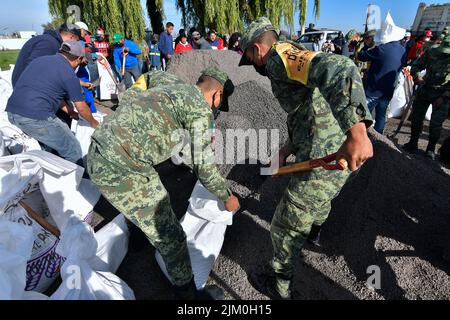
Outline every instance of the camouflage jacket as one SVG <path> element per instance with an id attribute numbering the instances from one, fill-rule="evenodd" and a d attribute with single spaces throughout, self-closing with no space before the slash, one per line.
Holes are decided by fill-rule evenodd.
<path id="1" fill-rule="evenodd" d="M 411 75 L 415 77 L 419 72 L 426 69 L 427 71 L 425 78 L 425 82 L 424 87 L 436 90 L 438 94 L 446 98 L 450 98 L 450 54 L 439 51 L 438 48 L 434 48 L 427 51 L 423 56 L 416 60 L 411 69 Z"/>
<path id="2" fill-rule="evenodd" d="M 211 148 L 211 136 L 206 134 L 210 128 L 212 112 L 209 106 L 206 102 L 203 95 L 198 87 L 184 84 L 176 84 L 156 87 L 149 90 L 134 93 L 121 102 L 115 113 L 107 117 L 103 124 L 97 129 L 92 138 L 97 147 L 98 152 L 108 161 L 125 171 L 141 174 L 145 176 L 154 172 L 153 167 L 165 161 L 178 154 L 188 140 L 191 144 L 192 155 L 194 169 L 199 179 L 208 190 L 213 193 L 222 201 L 228 200 L 231 194 L 224 179 L 219 172 L 214 162 L 214 154 Z"/>
<path id="3" fill-rule="evenodd" d="M 302 161 L 327 155 L 336 152 L 345 140 L 347 131 L 360 121 L 365 121 L 367 126 L 372 125 L 372 118 L 368 110 L 362 82 L 358 69 L 351 60 L 343 56 L 309 52 L 302 47 L 292 42 L 280 42 L 275 44 L 270 53 L 266 69 L 272 84 L 272 90 L 282 107 L 288 114 L 288 127 L 291 146 L 297 154 L 297 161 Z"/>

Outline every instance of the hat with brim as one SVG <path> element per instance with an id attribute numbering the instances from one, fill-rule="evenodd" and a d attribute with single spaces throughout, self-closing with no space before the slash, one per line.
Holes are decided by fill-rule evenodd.
<path id="1" fill-rule="evenodd" d="M 113 37 L 113 41 L 114 43 L 118 43 L 123 39 L 123 35 L 118 33 L 117 33 L 116 34 L 115 33 Z"/>
<path id="2" fill-rule="evenodd" d="M 65 41 L 67 42 L 63 42 L 60 48 L 60 53 L 65 53 L 77 58 L 81 57 L 85 57 L 85 52 L 84 48 L 79 41 Z"/>
<path id="3" fill-rule="evenodd" d="M 215 67 L 211 67 L 202 71 L 202 76 L 207 76 L 213 78 L 219 82 L 224 88 L 222 103 L 219 109 L 220 111 L 227 112 L 229 111 L 229 104 L 228 100 L 229 98 L 234 92 L 235 87 L 233 83 L 225 72 Z"/>
<path id="4" fill-rule="evenodd" d="M 76 25 L 87 32 L 90 36 L 91 34 L 91 33 L 86 23 L 79 21 L 80 22 L 76 22 L 75 25 Z"/>
<path id="5" fill-rule="evenodd" d="M 239 66 L 248 65 L 252 64 L 250 60 L 246 57 L 245 52 L 256 39 L 265 33 L 271 31 L 276 32 L 275 28 L 267 17 L 261 17 L 256 20 L 250 24 L 250 26 L 246 29 L 241 38 L 240 47 L 244 53 L 240 61 Z"/>
<path id="6" fill-rule="evenodd" d="M 450 35 L 447 35 L 442 41 L 442 42 L 438 48 L 436 49 L 439 51 L 446 54 L 450 54 Z"/>

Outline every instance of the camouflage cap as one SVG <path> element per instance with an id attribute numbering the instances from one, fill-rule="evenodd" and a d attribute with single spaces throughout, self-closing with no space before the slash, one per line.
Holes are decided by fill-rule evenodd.
<path id="1" fill-rule="evenodd" d="M 271 31 L 277 32 L 275 28 L 267 17 L 261 17 L 256 20 L 250 24 L 250 26 L 246 29 L 241 38 L 240 46 L 244 53 L 240 62 L 238 66 L 247 65 L 251 65 L 250 61 L 246 58 L 245 53 L 246 50 L 253 41 L 266 32 Z"/>
<path id="2" fill-rule="evenodd" d="M 355 36 L 359 34 L 359 32 L 357 30 L 353 29 L 351 30 L 346 34 L 345 38 L 347 41 L 351 41 L 351 39 L 355 37 Z"/>
<path id="3" fill-rule="evenodd" d="M 220 108 L 218 109 L 221 111 L 228 112 L 229 110 L 228 98 L 233 94 L 235 88 L 233 83 L 229 78 L 226 72 L 223 71 L 215 67 L 210 67 L 202 71 L 202 76 L 207 76 L 211 77 L 215 79 L 220 83 L 221 83 L 224 88 L 223 100 Z"/>

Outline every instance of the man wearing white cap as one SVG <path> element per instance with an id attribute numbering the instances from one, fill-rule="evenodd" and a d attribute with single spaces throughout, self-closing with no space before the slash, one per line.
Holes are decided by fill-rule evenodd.
<path id="1" fill-rule="evenodd" d="M 375 130 L 381 134 L 383 134 L 385 126 L 387 110 L 395 89 L 396 80 L 398 75 L 406 61 L 406 51 L 400 41 L 405 37 L 406 30 L 396 26 L 390 14 L 389 13 L 381 29 L 376 32 L 374 40 L 378 46 L 372 49 L 367 46 L 365 46 L 358 56 L 358 60 L 364 62 L 372 62 L 365 83 L 365 89 L 367 102 L 370 112 L 375 111 Z"/>
<path id="2" fill-rule="evenodd" d="M 46 56 L 35 59 L 21 75 L 8 102 L 6 109 L 9 121 L 18 127 L 26 134 L 37 140 L 46 148 L 55 150 L 63 159 L 82 165 L 82 153 L 80 145 L 67 125 L 56 117 L 56 113 L 61 107 L 63 98 L 72 101 L 80 116 L 90 123 L 93 128 L 97 127 L 98 123 L 93 117 L 82 93 L 79 80 L 74 71 L 82 62 L 85 56 L 83 47 L 79 41 L 69 41 L 63 43 L 58 54 L 51 56 Z M 76 117 L 75 112 L 65 111 Z"/>

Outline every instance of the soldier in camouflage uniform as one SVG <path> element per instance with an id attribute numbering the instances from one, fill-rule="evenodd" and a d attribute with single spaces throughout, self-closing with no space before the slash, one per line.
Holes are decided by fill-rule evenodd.
<path id="1" fill-rule="evenodd" d="M 414 153 L 418 151 L 418 141 L 423 130 L 423 123 L 428 109 L 431 103 L 433 106 L 433 111 L 430 124 L 429 135 L 429 143 L 425 154 L 432 159 L 435 159 L 436 146 L 440 138 L 443 124 L 448 115 L 450 98 L 450 35 L 447 35 L 438 48 L 433 48 L 427 52 L 412 65 L 411 74 L 414 77 L 415 83 L 421 85 L 416 94 L 411 117 L 411 138 L 409 143 L 404 146 L 404 149 L 409 152 Z M 419 73 L 424 69 L 428 70 L 424 79 L 420 78 Z"/>
<path id="2" fill-rule="evenodd" d="M 144 77 L 156 86 L 150 89 L 136 86 L 128 93 L 114 114 L 110 115 L 93 135 L 88 157 L 88 172 L 93 182 L 111 203 L 146 234 L 149 240 L 161 254 L 164 260 L 169 274 L 175 286 L 175 291 L 179 298 L 190 299 L 198 296 L 195 286 L 186 240 L 186 236 L 171 207 L 169 196 L 154 168 L 178 153 L 184 134 L 181 130 L 187 130 L 192 140 L 192 156 L 194 169 L 199 179 L 207 189 L 224 202 L 227 210 L 236 211 L 240 204 L 227 186 L 226 181 L 220 174 L 214 162 L 214 157 L 211 147 L 211 140 L 204 136 L 210 128 L 213 109 L 228 110 L 228 98 L 232 93 L 234 87 L 226 74 L 215 68 L 209 68 L 204 71 L 196 86 L 180 84 L 176 78 L 172 78 L 163 85 L 157 80 L 164 81 L 160 73 L 151 73 Z"/>
<path id="3" fill-rule="evenodd" d="M 258 72 L 271 80 L 273 93 L 288 114 L 289 145 L 279 152 L 280 165 L 284 164 L 288 156 L 295 153 L 297 162 L 323 157 L 339 150 L 337 159 L 347 159 L 351 170 L 356 170 L 362 163 L 373 155 L 372 145 L 367 134 L 367 128 L 373 124 L 367 106 L 362 82 L 357 68 L 351 60 L 342 56 L 309 51 L 293 42 L 277 42 L 275 30 L 267 18 L 260 18 L 250 25 L 242 38 L 242 47 L 245 52 L 240 65 L 253 65 Z M 309 235 L 312 240 L 330 213 L 332 199 L 336 197 L 347 180 L 349 173 L 342 171 L 328 171 L 320 170 L 294 174 L 274 215 L 271 226 L 271 234 L 274 253 L 271 268 L 266 272 L 257 271 L 250 274 L 249 280 L 256 289 L 274 299 L 291 299 L 291 281 L 294 274 L 294 260 L 299 254 Z"/>

